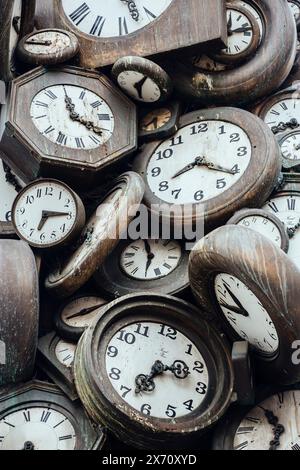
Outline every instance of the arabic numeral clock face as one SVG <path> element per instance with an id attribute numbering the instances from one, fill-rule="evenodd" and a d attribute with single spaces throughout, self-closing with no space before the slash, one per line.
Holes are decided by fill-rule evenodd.
<path id="1" fill-rule="evenodd" d="M 41 248 L 46 248 L 59 245 L 68 242 L 80 233 L 85 221 L 85 212 L 83 204 L 77 195 L 65 184 L 55 180 L 38 180 L 25 187 L 18 195 L 14 203 L 12 211 L 12 218 L 15 229 L 19 236 L 33 246 Z"/>
<path id="2" fill-rule="evenodd" d="M 30 112 L 32 121 L 41 134 L 51 141 L 63 147 L 67 147 L 73 149 L 95 149 L 107 142 L 112 136 L 114 129 L 114 117 L 112 111 L 107 103 L 95 93 L 87 89 L 78 86 L 70 85 L 55 85 L 46 88 L 38 92 L 32 100 Z M 83 125 L 77 120 L 72 120 L 69 116 L 72 111 L 67 109 L 66 104 L 67 99 L 71 100 L 75 110 L 73 112 L 89 121 L 92 125 L 88 126 Z"/>

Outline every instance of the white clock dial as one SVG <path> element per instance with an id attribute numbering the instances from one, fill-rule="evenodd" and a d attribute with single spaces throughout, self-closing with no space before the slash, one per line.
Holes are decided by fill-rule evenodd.
<path id="1" fill-rule="evenodd" d="M 269 450 L 270 446 L 270 442 L 274 440 L 274 435 L 273 426 L 269 423 L 265 413 L 267 410 L 272 412 L 278 419 L 278 423 L 284 426 L 285 432 L 280 435 L 280 445 L 276 448 L 279 450 L 300 450 L 300 433 L 299 429 L 300 415 L 300 390 L 290 390 L 273 395 L 252 409 L 241 422 L 236 432 L 234 439 L 234 450 L 244 450 L 248 451 L 253 450 Z"/>
<path id="2" fill-rule="evenodd" d="M 293 2 L 290 2 L 289 0 L 288 4 L 293 14 L 296 21 L 299 19 L 300 15 L 300 9 L 298 5 Z"/>
<path id="3" fill-rule="evenodd" d="M 291 121 L 291 119 L 297 119 L 298 122 L 300 122 L 300 99 L 294 98 L 287 98 L 280 100 L 270 107 L 265 115 L 264 120 L 269 127 L 277 126 L 280 122 L 286 123 Z"/>
<path id="4" fill-rule="evenodd" d="M 287 159 L 292 161 L 295 160 L 300 160 L 300 133 L 294 133 L 285 137 L 280 143 L 282 155 Z"/>
<path id="5" fill-rule="evenodd" d="M 241 6 L 248 10 L 253 16 L 257 22 L 259 26 L 260 33 L 261 39 L 264 33 L 264 23 L 263 18 L 256 9 L 250 3 L 243 1 L 241 2 Z"/>
<path id="6" fill-rule="evenodd" d="M 121 255 L 120 264 L 124 272 L 130 277 L 141 280 L 151 280 L 163 277 L 169 274 L 175 270 L 179 263 L 182 255 L 181 245 L 176 241 L 164 240 L 140 240 L 142 239 L 135 241 L 126 247 Z"/>
<path id="7" fill-rule="evenodd" d="M 7 182 L 6 178 L 6 174 L 3 167 L 3 163 L 0 159 L 0 216 L 0 220 L 4 222 L 11 222 L 11 211 L 13 203 L 17 195 L 17 191 L 13 185 Z"/>
<path id="8" fill-rule="evenodd" d="M 54 143 L 61 146 L 75 149 L 88 150 L 94 149 L 102 145 L 110 139 L 114 130 L 114 117 L 112 111 L 107 103 L 99 96 L 93 92 L 82 87 L 71 85 L 55 85 L 44 89 L 37 93 L 32 102 L 30 112 L 33 122 L 41 134 Z M 74 112 L 92 124 L 90 129 L 83 124 L 70 118 L 70 110 L 68 110 L 66 101 L 69 97 L 75 107 Z"/>
<path id="9" fill-rule="evenodd" d="M 24 450 L 24 446 L 30 447 L 33 450 L 74 450 L 76 443 L 76 436 L 74 427 L 68 418 L 62 413 L 48 406 L 38 406 L 34 407 L 30 407 L 11 412 L 4 417 L 0 419 L 0 450 Z"/>
<path id="10" fill-rule="evenodd" d="M 272 354 L 278 350 L 279 342 L 277 331 L 269 315 L 259 300 L 255 295 L 245 284 L 235 277 L 224 273 L 220 273 L 215 277 L 214 287 L 215 293 L 220 307 L 226 319 L 230 325 L 242 339 L 247 340 L 258 352 Z"/>
<path id="11" fill-rule="evenodd" d="M 139 72 L 133 71 L 123 71 L 118 76 L 118 83 L 121 88 L 129 95 L 136 100 L 146 102 L 155 102 L 159 100 L 161 96 L 161 91 L 157 84 L 150 78 Z"/>
<path id="12" fill-rule="evenodd" d="M 262 216 L 256 215 L 249 215 L 240 220 L 237 224 L 242 226 L 253 230 L 265 236 L 275 243 L 277 246 L 281 247 L 282 243 L 282 239 L 280 231 L 274 222 Z"/>
<path id="13" fill-rule="evenodd" d="M 36 32 L 33 36 L 32 34 L 29 39 L 25 42 L 23 47 L 27 52 L 35 54 L 43 55 L 47 55 L 56 53 L 59 54 L 71 45 L 70 37 L 62 32 L 58 31 L 49 30 L 49 31 Z"/>
<path id="14" fill-rule="evenodd" d="M 13 214 L 14 223 L 20 235 L 30 244 L 34 244 L 40 246 L 45 246 L 55 244 L 66 238 L 73 228 L 76 222 L 77 212 L 77 203 L 72 193 L 63 185 L 57 182 L 40 180 L 35 184 L 30 186 L 21 194 L 14 207 Z"/>
<path id="15" fill-rule="evenodd" d="M 227 9 L 227 22 L 231 22 L 230 30 L 234 33 L 228 35 L 228 39 L 227 48 L 223 51 L 228 55 L 232 55 L 239 54 L 247 50 L 250 46 L 252 42 L 253 38 L 253 28 L 247 16 L 241 12 L 236 10 L 231 9 Z M 242 32 L 233 32 L 235 31 L 240 29 L 244 30 Z"/>
<path id="16" fill-rule="evenodd" d="M 252 147 L 248 136 L 244 130 L 234 124 L 223 121 L 210 120 L 190 124 L 180 129 L 173 138 L 166 140 L 159 145 L 149 161 L 147 169 L 147 181 L 152 192 L 160 199 L 168 203 L 179 204 L 197 203 L 211 199 L 223 193 L 230 188 L 242 177 L 250 162 Z M 219 170 L 208 168 L 204 162 L 196 164 L 196 159 L 205 158 L 206 162 L 219 168 Z"/>
<path id="17" fill-rule="evenodd" d="M 291 195 L 287 194 L 273 198 L 265 205 L 263 209 L 273 213 L 277 217 L 283 222 L 287 229 L 295 229 L 295 233 L 289 241 L 289 249 L 287 254 L 290 258 L 296 265 L 300 269 L 300 195 Z"/>
<path id="18" fill-rule="evenodd" d="M 85 297 L 80 297 L 73 300 L 65 306 L 62 312 L 61 317 L 64 323 L 72 327 L 80 328 L 84 328 L 88 327 L 93 320 L 98 314 L 101 309 L 107 302 L 101 298 L 93 296 L 87 296 Z"/>
<path id="19" fill-rule="evenodd" d="M 57 344 L 55 348 L 55 354 L 60 363 L 69 368 L 71 367 L 74 361 L 75 354 L 76 348 L 76 344 L 62 340 L 60 340 Z"/>
<path id="20" fill-rule="evenodd" d="M 195 410 L 206 398 L 209 388 L 209 376 L 206 364 L 201 354 L 194 344 L 184 335 L 169 325 L 147 322 L 141 322 L 127 326 L 114 335 L 108 345 L 106 353 L 106 368 L 109 379 L 113 387 L 125 402 L 137 410 L 152 417 L 168 419 L 185 416 Z M 155 388 L 152 392 L 136 392 L 135 378 L 140 374 L 148 375 L 153 365 L 156 360 L 160 360 L 165 365 L 171 366 L 176 361 L 183 361 L 189 368 L 190 374 L 184 379 L 177 378 L 169 371 L 154 378 Z"/>
<path id="21" fill-rule="evenodd" d="M 97 0 L 85 0 L 85 3 L 81 0 L 62 0 L 62 6 L 66 15 L 71 23 L 82 32 L 96 38 L 103 38 L 125 36 L 137 31 L 155 21 L 160 15 L 164 13 L 172 2 L 172 0 L 151 0 L 135 1 L 138 12 L 138 18 L 134 19 L 130 12 L 130 2 L 125 2 L 118 0 L 101 1 Z"/>

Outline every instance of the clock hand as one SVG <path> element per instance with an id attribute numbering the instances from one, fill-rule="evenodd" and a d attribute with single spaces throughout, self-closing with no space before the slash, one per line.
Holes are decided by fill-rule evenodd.
<path id="1" fill-rule="evenodd" d="M 150 245 L 148 241 L 146 240 L 144 240 L 145 247 L 147 255 L 147 262 L 145 272 L 145 277 L 147 277 L 147 273 L 152 263 L 152 261 L 155 257 L 156 256 L 152 253 Z"/>
<path id="2" fill-rule="evenodd" d="M 42 214 L 41 219 L 37 228 L 38 231 L 42 230 L 42 229 L 47 221 L 48 219 L 48 217 Z"/>
<path id="3" fill-rule="evenodd" d="M 190 164 L 185 167 L 173 176 L 172 179 L 173 179 L 189 171 L 197 166 L 205 166 L 209 169 L 222 172 L 228 173 L 233 175 L 237 173 L 236 172 L 232 170 L 222 167 L 213 163 L 209 161 L 203 156 L 204 157 L 196 157 L 193 163 Z"/>
<path id="4" fill-rule="evenodd" d="M 63 212 L 47 211 L 43 211 L 42 214 L 42 218 L 57 217 L 62 216 L 66 216 L 70 214 L 69 212 Z"/>
<path id="5" fill-rule="evenodd" d="M 67 94 L 67 93 L 64 86 L 64 89 L 66 96 L 65 98 L 66 108 L 69 112 L 69 116 L 72 120 L 77 122 L 83 125 L 89 130 L 91 130 L 97 134 L 101 136 L 103 132 L 104 131 L 108 131 L 108 129 L 101 128 L 91 121 L 85 118 L 86 117 L 81 117 L 75 110 L 75 106 L 72 100 Z"/>
<path id="6" fill-rule="evenodd" d="M 103 304 L 99 304 L 91 307 L 81 309 L 80 311 L 65 318 L 69 319 L 72 319 L 81 316 L 86 315 L 98 309 L 103 306 Z"/>
<path id="7" fill-rule="evenodd" d="M 48 46 L 52 45 L 52 42 L 50 40 L 40 41 L 30 40 L 28 40 L 24 43 L 26 44 L 39 45 L 44 46 Z"/>
<path id="8" fill-rule="evenodd" d="M 294 227 L 287 227 L 287 230 L 288 236 L 291 240 L 294 237 L 297 231 L 300 227 L 300 218 L 299 221 Z"/>
<path id="9" fill-rule="evenodd" d="M 144 124 L 144 127 L 147 127 L 151 125 L 152 124 L 154 124 L 154 128 L 157 129 L 158 119 L 159 118 L 155 117 L 151 120 L 153 121 L 147 122 L 149 123 Z"/>
<path id="10" fill-rule="evenodd" d="M 252 31 L 252 27 L 250 26 L 248 27 L 242 27 L 232 30 L 228 30 L 228 34 L 231 35 L 235 33 L 241 33 L 249 31 Z"/>
<path id="11" fill-rule="evenodd" d="M 186 166 L 181 170 L 176 173 L 172 178 L 173 179 L 174 179 L 179 176 L 193 169 L 198 164 L 197 162 L 197 158 L 199 158 L 198 156 L 194 161 Z"/>
<path id="12" fill-rule="evenodd" d="M 231 30 L 232 26 L 232 12 L 230 12 L 230 13 L 227 25 L 228 31 Z"/>
<path id="13" fill-rule="evenodd" d="M 136 21 L 140 20 L 139 19 L 139 12 L 135 2 L 132 0 L 121 0 L 122 2 L 127 4 L 131 17 Z"/>
<path id="14" fill-rule="evenodd" d="M 223 303 L 220 303 L 220 306 L 225 308 L 237 314 L 247 317 L 249 317 L 249 314 L 246 312 L 245 314 L 245 310 L 235 306 L 231 306 L 227 304 Z"/>
<path id="15" fill-rule="evenodd" d="M 249 314 L 245 308 L 243 306 L 239 300 L 233 293 L 225 284 L 224 287 L 231 297 L 232 299 L 237 305 L 244 313 L 244 316 L 249 316 Z"/>
<path id="16" fill-rule="evenodd" d="M 139 98 L 141 99 L 143 98 L 142 94 L 142 90 L 143 86 L 148 78 L 149 77 L 144 77 L 138 82 L 137 82 L 133 85 L 136 90 L 137 90 Z"/>
<path id="17" fill-rule="evenodd" d="M 156 360 L 152 367 L 149 375 L 141 374 L 138 375 L 135 380 L 136 387 L 135 392 L 136 393 L 143 391 L 152 392 L 155 388 L 155 384 L 153 379 L 159 375 L 163 374 L 164 372 L 169 371 L 173 373 L 175 377 L 179 379 L 183 379 L 187 378 L 190 373 L 189 368 L 184 361 L 176 360 L 174 362 L 171 366 L 164 365 L 160 360 Z"/>

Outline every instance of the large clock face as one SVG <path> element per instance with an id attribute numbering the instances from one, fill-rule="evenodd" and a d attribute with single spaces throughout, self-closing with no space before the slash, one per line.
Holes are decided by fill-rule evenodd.
<path id="1" fill-rule="evenodd" d="M 168 139 L 159 145 L 149 161 L 147 169 L 147 180 L 150 188 L 155 196 L 167 203 L 180 204 L 196 203 L 209 200 L 220 195 L 233 186 L 242 176 L 249 165 L 252 151 L 251 143 L 245 131 L 236 125 L 225 121 L 209 120 L 190 124 L 180 129 L 172 139 Z"/>
<path id="2" fill-rule="evenodd" d="M 287 98 L 279 100 L 269 108 L 265 115 L 264 120 L 270 127 L 278 126 L 277 125 L 282 122 L 285 123 L 291 122 L 291 119 L 297 119 L 298 122 L 300 122 L 300 99 L 294 98 Z"/>
<path id="3" fill-rule="evenodd" d="M 278 450 L 300 450 L 300 435 L 299 431 L 300 411 L 300 390 L 291 390 L 275 394 L 264 401 L 252 409 L 244 418 L 239 425 L 234 437 L 234 450 L 269 450 L 270 446 L 270 442 L 274 440 L 274 426 L 269 423 L 266 414 L 267 411 L 272 412 L 278 419 L 278 423 L 285 427 L 285 431 L 280 436 Z"/>
<path id="4" fill-rule="evenodd" d="M 66 15 L 76 28 L 88 35 L 98 38 L 103 38 L 124 36 L 135 32 L 151 23 L 163 13 L 164 13 L 173 0 L 144 0 L 135 2 L 138 15 L 134 18 L 134 11 L 131 15 L 132 2 L 117 0 L 102 1 L 96 0 L 87 0 L 84 2 L 81 0 L 62 0 L 62 5 Z"/>
<path id="5" fill-rule="evenodd" d="M 45 406 L 30 407 L 11 412 L 0 420 L 0 450 L 22 450 L 26 449 L 35 450 L 74 450 L 76 443 L 76 436 L 74 427 L 68 418 L 61 412 L 56 410 L 45 404 Z"/>
<path id="6" fill-rule="evenodd" d="M 269 201 L 264 207 L 265 210 L 267 210 L 275 215 L 285 224 L 286 228 L 294 231 L 293 235 L 289 241 L 289 246 L 288 255 L 290 258 L 297 266 L 300 270 L 300 195 L 294 194 L 284 194 L 274 198 Z"/>
<path id="7" fill-rule="evenodd" d="M 221 273 L 216 276 L 214 286 L 216 296 L 220 307 L 226 319 L 230 325 L 242 339 L 247 340 L 258 352 L 268 354 L 274 354 L 278 349 L 279 345 L 279 341 L 276 329 L 269 315 L 259 300 L 255 295 L 245 284 L 235 277 L 224 273 Z"/>
<path id="8" fill-rule="evenodd" d="M 100 96 L 89 90 L 78 86 L 70 85 L 55 85 L 39 91 L 32 100 L 30 113 L 34 124 L 42 135 L 51 141 L 61 146 L 75 149 L 88 150 L 95 149 L 102 145 L 110 139 L 113 133 L 114 127 L 114 117 L 112 111 L 109 106 Z M 77 119 L 73 119 L 72 115 L 77 115 Z M 79 121 L 81 117 L 85 123 Z"/>
<path id="9" fill-rule="evenodd" d="M 123 400 L 137 410 L 147 415 L 158 418 L 167 419 L 184 416 L 195 410 L 205 399 L 209 390 L 209 376 L 206 363 L 196 346 L 181 332 L 168 325 L 148 322 L 142 322 L 129 325 L 116 333 L 109 342 L 106 353 L 106 368 L 109 379 L 113 387 Z M 135 378 L 141 374 L 150 375 L 151 368 L 157 359 L 165 365 L 170 366 L 176 361 L 182 361 L 188 366 L 190 374 L 184 379 L 177 378 L 169 370 L 154 378 L 155 388 L 150 392 L 136 392 Z"/>

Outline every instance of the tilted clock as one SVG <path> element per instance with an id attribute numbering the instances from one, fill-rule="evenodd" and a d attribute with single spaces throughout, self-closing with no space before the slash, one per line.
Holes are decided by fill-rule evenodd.
<path id="1" fill-rule="evenodd" d="M 92 68 L 113 64 L 117 59 L 128 55 L 151 56 L 171 51 L 195 46 L 201 43 L 210 43 L 224 45 L 226 38 L 226 27 L 223 0 L 149 0 L 143 0 L 143 2 L 131 2 L 120 0 L 112 0 L 108 2 L 95 0 L 54 0 L 54 7 L 56 26 L 74 32 L 78 37 L 80 44 L 80 65 Z M 171 23 L 174 27 L 170 28 Z"/>
<path id="2" fill-rule="evenodd" d="M 84 186 L 95 180 L 99 171 L 134 150 L 137 144 L 137 122 L 135 105 L 128 99 L 104 76 L 94 72 L 72 67 L 47 69 L 40 66 L 15 80 L 12 85 L 10 103 L 5 131 L 2 137 L 1 147 L 9 164 L 24 180 L 29 181 L 41 176 L 54 176 L 69 181 L 74 185 Z"/>

